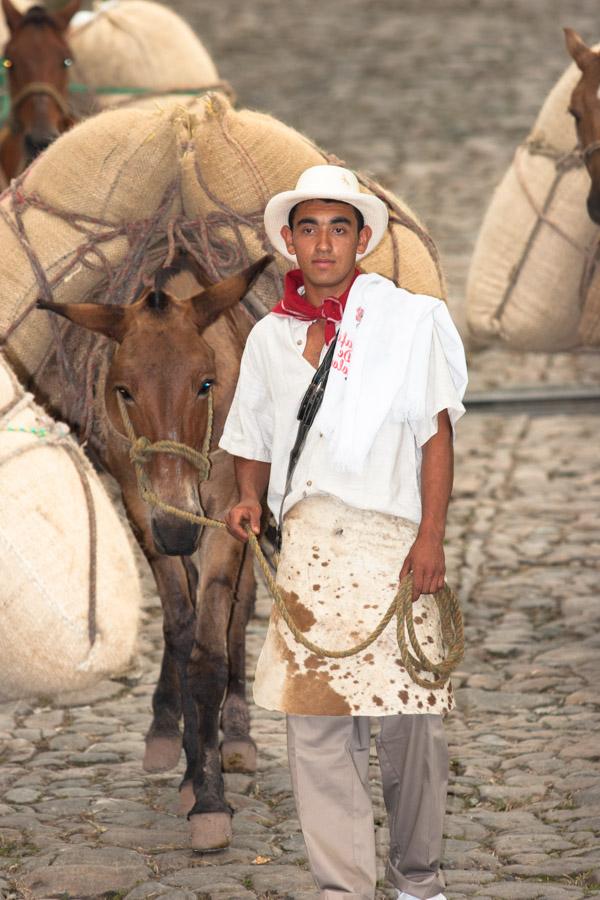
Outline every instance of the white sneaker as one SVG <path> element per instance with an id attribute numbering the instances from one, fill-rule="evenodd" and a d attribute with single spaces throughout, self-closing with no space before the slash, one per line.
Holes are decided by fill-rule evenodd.
<path id="1" fill-rule="evenodd" d="M 405 892 L 397 891 L 397 900 L 417 900 L 419 899 Z M 439 893 L 430 900 L 447 900 L 444 894 Z"/>

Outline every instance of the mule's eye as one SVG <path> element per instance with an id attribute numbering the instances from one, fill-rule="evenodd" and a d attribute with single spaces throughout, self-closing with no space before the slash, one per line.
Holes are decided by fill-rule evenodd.
<path id="1" fill-rule="evenodd" d="M 6 57 L 2 60 L 2 64 L 4 68 L 8 69 L 13 67 L 13 63 L 11 59 L 10 59 Z"/>
<path id="2" fill-rule="evenodd" d="M 121 386 L 116 386 L 116 390 L 122 397 L 126 402 L 133 402 L 133 398 L 129 391 L 125 387 Z"/>
<path id="3" fill-rule="evenodd" d="M 70 57 L 66 57 L 65 59 L 64 57 L 63 63 L 64 67 L 69 67 L 73 65 L 73 61 Z"/>
<path id="4" fill-rule="evenodd" d="M 198 391 L 198 396 L 202 397 L 207 395 L 214 383 L 214 379 L 205 379 L 202 383 Z"/>

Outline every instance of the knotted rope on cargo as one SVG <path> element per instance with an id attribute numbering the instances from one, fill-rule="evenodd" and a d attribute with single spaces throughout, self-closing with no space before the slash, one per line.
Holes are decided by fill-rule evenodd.
<path id="1" fill-rule="evenodd" d="M 513 162 L 516 180 L 535 216 L 535 221 L 526 241 L 519 259 L 512 270 L 502 297 L 492 317 L 499 322 L 510 299 L 543 225 L 554 231 L 567 243 L 580 253 L 584 260 L 584 272 L 579 285 L 580 308 L 584 307 L 588 288 L 593 278 L 599 259 L 599 245 L 596 237 L 589 247 L 583 247 L 569 235 L 559 223 L 550 218 L 548 212 L 562 181 L 566 174 L 572 170 L 583 166 L 585 154 L 578 145 L 567 153 L 561 152 L 543 140 L 532 136 L 517 148 Z M 543 156 L 554 161 L 555 174 L 541 206 L 535 199 L 527 183 L 522 167 L 522 159 L 525 154 L 532 156 Z"/>
<path id="2" fill-rule="evenodd" d="M 442 689 L 464 654 L 464 629 L 461 611 L 457 597 L 448 585 L 432 595 L 437 605 L 446 657 L 439 662 L 434 662 L 427 657 L 417 638 L 413 613 L 412 588 L 412 574 L 403 579 L 393 600 L 375 629 L 360 643 L 342 650 L 326 649 L 310 640 L 296 624 L 279 589 L 269 564 L 255 534 L 247 527 L 248 542 L 262 571 L 274 603 L 295 640 L 318 657 L 338 659 L 350 657 L 362 652 L 375 642 L 395 617 L 398 648 L 404 666 L 411 679 L 423 688 Z M 122 396 L 117 392 L 117 402 L 130 447 L 130 459 L 134 465 L 141 497 L 152 507 L 158 508 L 174 516 L 205 527 L 227 529 L 224 522 L 202 515 L 195 514 L 163 502 L 152 489 L 144 467 L 154 453 L 167 453 L 184 458 L 198 469 L 200 480 L 206 480 L 210 473 L 210 445 L 212 436 L 213 414 L 212 394 L 208 394 L 208 421 L 201 452 L 182 443 L 170 441 L 151 442 L 143 436 L 137 436 Z M 428 673 L 433 677 L 427 677 L 422 673 Z"/>

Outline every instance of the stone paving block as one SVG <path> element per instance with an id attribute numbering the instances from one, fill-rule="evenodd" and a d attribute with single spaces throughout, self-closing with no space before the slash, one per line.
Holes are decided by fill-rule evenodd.
<path id="1" fill-rule="evenodd" d="M 581 900 L 585 895 L 581 890 L 542 882 L 535 883 L 520 880 L 512 882 L 496 882 L 492 885 L 487 886 L 474 896 L 487 900 Z"/>
<path id="2" fill-rule="evenodd" d="M 145 882 L 137 886 L 126 894 L 127 900 L 153 900 L 153 898 L 160 896 L 168 896 L 168 900 L 196 900 L 197 896 L 196 892 L 184 891 L 179 891 L 161 883 L 155 881 L 153 882 Z"/>
<path id="3" fill-rule="evenodd" d="M 135 866 L 120 866 L 116 868 L 110 865 L 55 865 L 38 869 L 22 878 L 16 879 L 19 889 L 28 892 L 30 897 L 39 898 L 68 894 L 78 898 L 95 898 L 110 891 L 126 890 L 140 880 L 147 879 L 152 870 L 141 863 Z"/>

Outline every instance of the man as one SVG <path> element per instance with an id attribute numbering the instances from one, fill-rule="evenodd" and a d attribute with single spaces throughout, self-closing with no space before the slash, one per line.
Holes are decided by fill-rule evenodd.
<path id="1" fill-rule="evenodd" d="M 379 244 L 387 228 L 387 208 L 379 198 L 362 193 L 354 173 L 337 166 L 315 166 L 303 172 L 294 190 L 272 197 L 265 210 L 265 228 L 274 248 L 299 267 L 286 275 L 284 298 L 251 332 L 244 352 L 237 389 L 220 445 L 234 455 L 240 500 L 227 514 L 230 534 L 245 541 L 247 525 L 259 533 L 262 497 L 268 486 L 268 502 L 284 533 L 277 582 L 297 627 L 322 648 L 340 650 L 356 644 L 373 630 L 397 590 L 399 578 L 412 571 L 417 637 L 435 662 L 443 653 L 437 609 L 430 595 L 444 585 L 443 537 L 453 474 L 452 426 L 464 411 L 461 400 L 467 380 L 462 345 L 444 304 L 435 298 L 411 295 L 381 276 L 361 274 L 355 263 Z M 392 625 L 365 651 L 343 659 L 320 658 L 295 640 L 275 609 L 257 667 L 253 697 L 258 704 L 287 713 L 289 759 L 296 804 L 311 867 L 322 898 L 374 898 L 376 877 L 373 818 L 368 784 L 369 716 L 379 716 L 378 752 L 390 829 L 388 875 L 401 900 L 443 900 L 443 877 L 439 870 L 448 767 L 442 717 L 453 705 L 451 686 L 435 691 L 415 684 L 402 666 Z M 292 472 L 288 472 L 290 452 L 296 439 L 298 406 L 339 330 L 323 400 Z"/>

